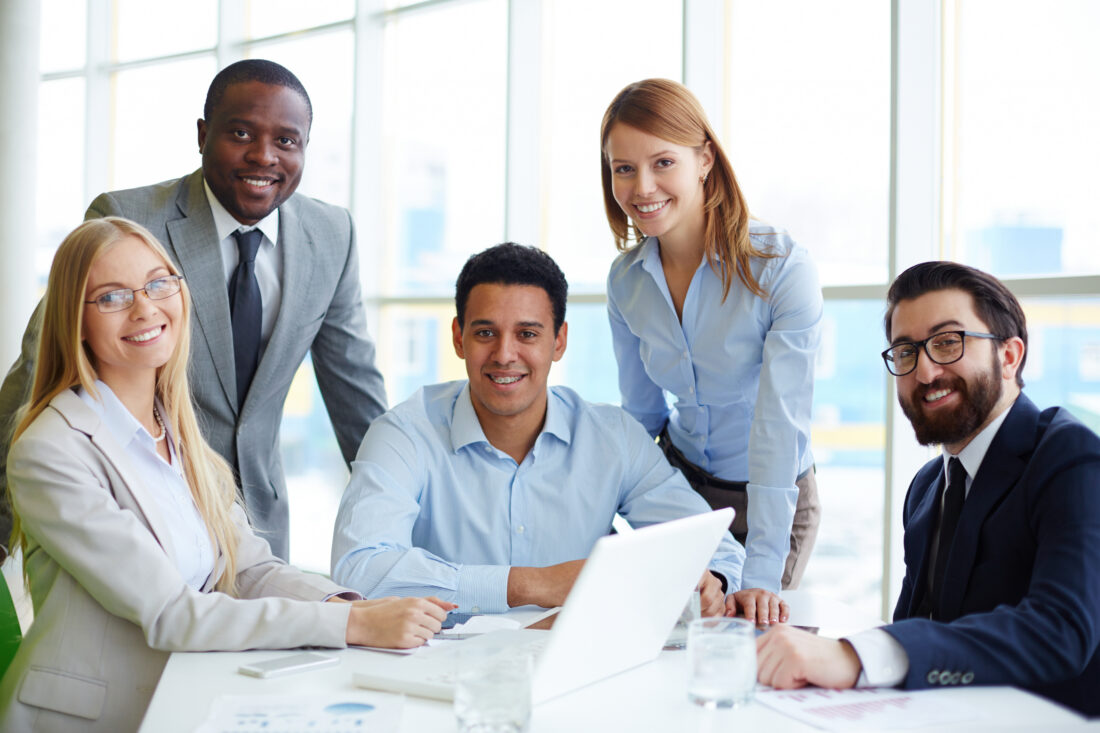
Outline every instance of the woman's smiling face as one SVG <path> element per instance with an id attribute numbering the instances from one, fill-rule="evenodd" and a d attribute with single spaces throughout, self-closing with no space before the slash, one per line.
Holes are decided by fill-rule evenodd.
<path id="1" fill-rule="evenodd" d="M 129 381 L 151 373 L 165 364 L 174 352 L 179 336 L 178 327 L 182 320 L 183 306 L 182 292 L 157 300 L 152 300 L 143 292 L 135 292 L 132 306 L 124 310 L 103 313 L 95 302 L 85 304 L 82 337 L 89 348 L 98 377 L 114 389 L 116 380 Z M 84 300 L 91 301 L 111 291 L 122 289 L 141 290 L 149 282 L 171 274 L 167 264 L 137 236 L 128 236 L 106 248 L 90 268 Z"/>
<path id="2" fill-rule="evenodd" d="M 683 230 L 699 229 L 703 220 L 705 196 L 702 179 L 710 170 L 714 159 L 708 142 L 698 149 L 673 143 L 628 125 L 617 122 L 610 130 L 605 150 L 611 173 L 613 194 L 618 205 L 644 235 L 653 237 L 674 236 Z"/>

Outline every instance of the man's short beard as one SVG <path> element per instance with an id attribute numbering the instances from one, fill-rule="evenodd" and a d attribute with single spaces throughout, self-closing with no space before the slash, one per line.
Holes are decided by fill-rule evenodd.
<path id="1" fill-rule="evenodd" d="M 970 437 L 978 431 L 1002 396 L 1003 388 L 1001 365 L 995 350 L 990 370 L 980 373 L 970 383 L 958 376 L 951 380 L 939 379 L 928 385 L 922 385 L 914 390 L 912 403 L 899 393 L 898 397 L 901 408 L 913 426 L 917 440 L 921 445 L 954 444 Z M 940 410 L 932 417 L 927 416 L 919 406 L 925 395 L 944 388 L 954 389 L 961 399 L 959 405 L 951 411 Z"/>

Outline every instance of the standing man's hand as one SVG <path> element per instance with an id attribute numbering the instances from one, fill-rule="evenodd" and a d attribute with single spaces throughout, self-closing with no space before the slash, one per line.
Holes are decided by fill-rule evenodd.
<path id="1" fill-rule="evenodd" d="M 513 607 L 532 604 L 547 608 L 551 608 L 563 605 L 566 598 L 584 564 L 584 558 L 542 568 L 530 567 L 512 567 L 509 572 L 507 592 L 508 606 Z"/>
<path id="2" fill-rule="evenodd" d="M 797 688 L 810 684 L 833 689 L 854 688 L 862 668 L 860 659 L 850 644 L 844 641 L 825 638 L 783 624 L 771 629 L 757 639 L 757 656 L 758 676 L 759 682 L 781 689 Z"/>

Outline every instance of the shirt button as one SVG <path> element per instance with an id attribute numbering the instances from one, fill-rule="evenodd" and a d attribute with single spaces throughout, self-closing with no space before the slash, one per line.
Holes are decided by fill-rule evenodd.
<path id="1" fill-rule="evenodd" d="M 492 448 L 490 445 L 486 444 L 484 447 L 485 452 L 490 453 L 492 452 Z"/>
<path id="2" fill-rule="evenodd" d="M 689 394 L 694 394 L 695 392 L 694 387 L 689 387 L 689 391 L 688 389 Z"/>
<path id="3" fill-rule="evenodd" d="M 525 531 L 525 526 L 523 525 L 519 525 L 516 530 L 518 534 L 523 534 Z"/>
<path id="4" fill-rule="evenodd" d="M 690 355 L 688 351 L 686 350 L 684 350 L 682 355 L 684 359 L 686 359 L 690 358 Z"/>
<path id="5" fill-rule="evenodd" d="M 472 607 L 471 608 L 471 612 L 475 614 L 482 612 L 479 606 L 474 606 Z"/>

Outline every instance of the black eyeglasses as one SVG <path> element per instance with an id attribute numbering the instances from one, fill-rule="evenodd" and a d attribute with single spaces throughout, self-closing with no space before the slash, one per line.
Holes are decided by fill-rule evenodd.
<path id="1" fill-rule="evenodd" d="M 896 376 L 903 376 L 911 372 L 916 368 L 919 355 L 922 348 L 927 355 L 934 363 L 942 365 L 950 364 L 958 361 L 963 357 L 965 349 L 965 337 L 1004 340 L 994 334 L 959 330 L 940 332 L 922 341 L 898 343 L 883 351 L 881 355 L 889 372 Z"/>
<path id="2" fill-rule="evenodd" d="M 134 305 L 136 292 L 144 292 L 150 300 L 160 300 L 165 299 L 180 292 L 183 276 L 177 275 L 170 275 L 155 279 L 146 283 L 144 287 L 135 290 L 127 288 L 110 291 L 99 296 L 93 300 L 83 301 L 88 304 L 95 304 L 100 312 L 109 313 L 127 310 Z"/>

